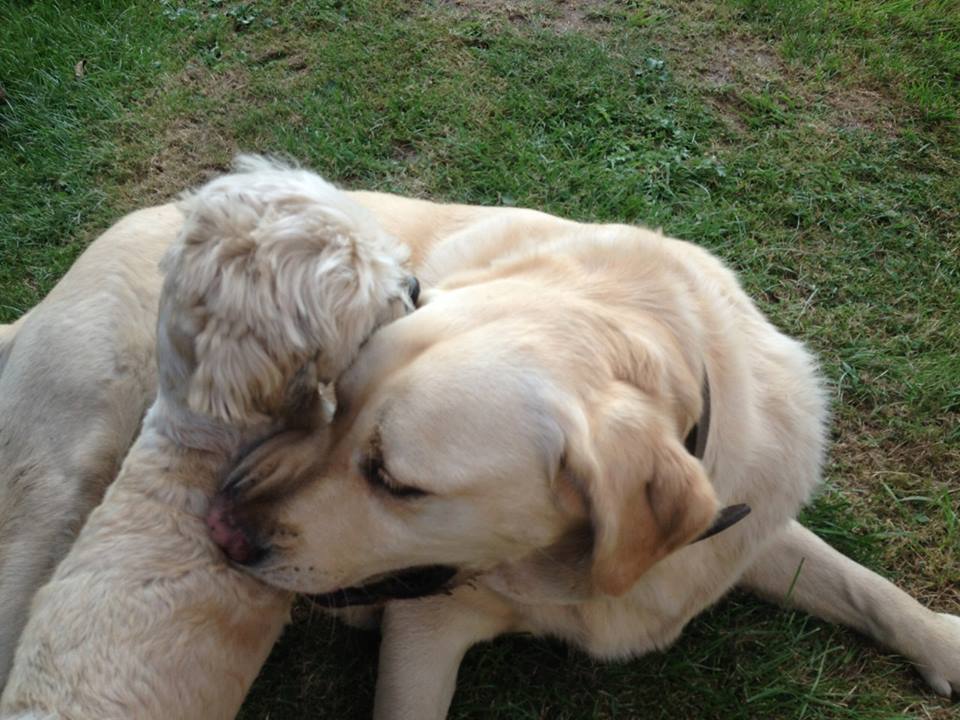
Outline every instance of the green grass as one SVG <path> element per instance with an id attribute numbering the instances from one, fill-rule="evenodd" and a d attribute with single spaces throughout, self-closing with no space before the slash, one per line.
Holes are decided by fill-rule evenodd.
<path id="1" fill-rule="evenodd" d="M 821 357 L 835 394 L 834 449 L 824 492 L 803 518 L 830 542 L 943 611 L 960 609 L 960 240 L 960 139 L 957 132 L 958 11 L 949 0 L 856 2 L 852 0 L 591 2 L 572 10 L 548 0 L 514 0 L 505 11 L 485 2 L 238 2 L 213 0 L 23 4 L 0 0 L 0 321 L 11 321 L 41 298 L 91 239 L 123 212 L 162 200 L 218 171 L 239 149 L 289 153 L 345 185 L 468 202 L 531 206 L 581 219 L 650 224 L 713 249 L 738 269 L 748 290 L 782 329 L 807 341 Z M 839 718 L 950 717 L 954 711 L 925 691 L 908 666 L 844 630 L 736 594 L 694 622 L 673 649 L 624 664 L 599 664 L 556 642 L 510 637 L 471 651 L 463 667 L 453 718 Z M 377 637 L 343 628 L 302 606 L 248 700 L 242 718 L 361 717 L 371 708 Z"/>
<path id="2" fill-rule="evenodd" d="M 960 85 L 960 8 L 954 0 L 876 0 L 869 2 L 854 0 L 801 0 L 785 3 L 774 0 L 739 0 L 746 19 L 755 21 L 767 36 L 777 40 L 785 58 L 814 66 L 817 73 L 828 79 L 841 78 L 851 72 L 855 83 L 870 85 L 899 99 L 919 118 L 929 123 L 958 120 Z"/>

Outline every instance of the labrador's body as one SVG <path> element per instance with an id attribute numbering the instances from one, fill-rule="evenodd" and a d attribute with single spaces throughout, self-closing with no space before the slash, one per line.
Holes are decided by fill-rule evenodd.
<path id="1" fill-rule="evenodd" d="M 376 713 L 385 718 L 442 718 L 451 699 L 459 660 L 471 643 L 516 629 L 558 635 L 604 657 L 621 657 L 670 644 L 687 621 L 737 582 L 779 600 L 792 588 L 791 601 L 825 618 L 853 626 L 912 659 L 936 691 L 946 695 L 960 686 L 960 621 L 928 611 L 884 580 L 836 553 L 791 519 L 819 479 L 825 410 L 821 389 L 808 354 L 765 322 L 721 264 L 700 249 L 635 229 L 578 225 L 530 211 L 447 206 L 371 193 L 352 194 L 411 248 L 415 269 L 426 284 L 444 286 L 420 311 L 377 334 L 351 372 L 330 458 L 317 458 L 313 438 L 278 439 L 284 461 L 262 454 L 251 467 L 282 484 L 295 476 L 311 480 L 286 503 L 257 507 L 257 532 L 267 536 L 275 551 L 256 572 L 274 583 L 321 593 L 406 566 L 446 562 L 478 575 L 477 581 L 446 596 L 391 603 L 386 610 Z M 168 206 L 131 215 L 93 245 L 45 302 L 0 335 L 0 402 L 14 414 L 0 411 L 0 535 L 0 683 L 31 595 L 68 547 L 77 527 L 110 481 L 156 388 L 151 355 L 159 277 L 154 266 L 180 225 L 176 211 Z M 399 496 L 357 471 L 356 453 L 369 451 L 373 429 L 389 466 L 388 481 L 421 486 L 424 497 Z M 703 468 L 677 442 L 702 415 L 702 373 L 709 377 L 713 418 Z M 711 540 L 688 546 L 721 504 L 750 502 L 753 515 Z M 279 524 L 294 525 L 313 541 L 340 530 L 351 542 L 330 543 L 321 554 L 308 544 L 286 548 L 271 533 Z M 86 398 L 83 417 L 69 411 Z M 666 320 L 657 312 L 678 309 Z"/>
<path id="2" fill-rule="evenodd" d="M 819 481 L 826 440 L 827 404 L 814 361 L 804 348 L 775 329 L 747 298 L 733 274 L 705 250 L 638 227 L 576 224 L 527 210 L 490 213 L 409 203 L 398 213 L 415 230 L 420 219 L 438 230 L 417 245 L 426 290 L 421 309 L 375 335 L 337 388 L 342 407 L 329 435 L 283 434 L 264 444 L 239 465 L 228 487 L 234 525 L 264 553 L 249 571 L 272 585 L 331 598 L 360 597 L 395 572 L 440 565 L 473 579 L 447 594 L 389 603 L 385 608 L 375 715 L 379 718 L 443 718 L 452 697 L 459 660 L 472 644 L 508 631 L 559 636 L 604 659 L 636 655 L 672 644 L 687 622 L 737 584 L 858 629 L 911 659 L 936 691 L 948 696 L 960 688 L 960 618 L 927 610 L 893 585 L 834 551 L 793 519 Z M 696 542 L 723 505 L 750 504 L 751 516 L 705 541 Z M 704 416 L 707 403 L 712 417 L 703 461 L 684 448 L 683 439 Z"/>

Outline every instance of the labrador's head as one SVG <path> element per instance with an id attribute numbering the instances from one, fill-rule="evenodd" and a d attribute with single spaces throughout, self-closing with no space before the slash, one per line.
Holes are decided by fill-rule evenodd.
<path id="1" fill-rule="evenodd" d="M 626 315 L 614 302 L 579 291 L 562 267 L 533 279 L 522 270 L 431 292 L 420 310 L 378 331 L 338 384 L 338 412 L 332 425 L 316 434 L 276 436 L 239 463 L 215 506 L 210 525 L 229 553 L 262 580 L 283 588 L 322 595 L 333 605 L 430 592 L 448 581 L 453 568 L 462 575 L 499 572 L 505 591 L 524 596 L 574 596 L 593 593 L 622 594 L 654 563 L 704 533 L 717 513 L 717 498 L 700 462 L 686 451 L 682 439 L 701 414 L 700 380 L 656 322 Z"/>

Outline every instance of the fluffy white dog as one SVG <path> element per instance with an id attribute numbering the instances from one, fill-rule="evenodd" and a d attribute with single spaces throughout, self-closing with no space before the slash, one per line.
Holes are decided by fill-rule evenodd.
<path id="1" fill-rule="evenodd" d="M 207 535 L 203 519 L 225 463 L 243 446 L 281 428 L 317 417 L 319 381 L 334 380 L 372 330 L 409 310 L 416 285 L 403 268 L 408 251 L 384 232 L 369 213 L 317 175 L 254 157 L 239 158 L 237 172 L 209 183 L 180 204 L 186 220 L 165 260 L 157 339 L 159 393 L 112 487 L 49 582 L 37 592 L 0 705 L 4 718 L 232 718 L 288 616 L 290 596 L 231 569 Z"/>

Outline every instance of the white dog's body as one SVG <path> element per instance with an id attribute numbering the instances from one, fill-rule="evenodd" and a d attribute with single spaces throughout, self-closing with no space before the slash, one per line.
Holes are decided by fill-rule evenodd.
<path id="1" fill-rule="evenodd" d="M 48 583 L 37 592 L 0 703 L 3 716 L 74 719 L 232 719 L 287 618 L 291 597 L 232 569 L 209 538 L 204 519 L 225 463 L 246 443 L 256 440 L 304 412 L 314 417 L 318 378 L 335 378 L 375 327 L 406 311 L 404 248 L 385 235 L 364 210 L 315 175 L 247 158 L 240 173 L 215 180 L 185 201 L 186 224 L 178 214 L 160 230 L 179 232 L 179 241 L 168 255 L 158 323 L 159 394 L 117 478 Z M 132 262 L 132 277 L 149 279 L 142 298 L 118 293 L 117 302 L 157 300 L 157 283 L 139 262 Z M 76 501 L 52 506 L 54 525 L 83 512 Z M 60 549 L 24 534 L 17 539 L 41 545 L 19 551 L 26 557 L 40 549 L 50 557 Z M 108 398 L 141 408 L 151 383 L 144 379 L 138 396 Z M 37 490 L 24 489 L 28 502 L 37 503 L 41 492 L 55 493 L 43 477 Z M 44 508 L 4 508 L 4 523 L 17 511 L 36 518 Z M 121 337 L 134 330 L 148 331 L 137 323 L 122 323 Z M 148 378 L 146 356 L 131 364 Z M 90 255 L 116 243 L 117 230 Z M 57 479 L 63 491 L 76 490 L 72 482 Z M 142 248 L 145 257 L 167 243 Z M 121 222 L 120 238 L 134 239 Z M 117 363 L 108 363 L 104 374 L 118 371 Z M 102 468 L 98 477 L 108 478 L 114 468 Z M 77 359 L 75 354 L 60 360 L 65 366 Z M 8 567 L 21 558 L 7 554 Z M 100 324 L 117 318 L 94 318 Z"/>
<path id="2" fill-rule="evenodd" d="M 823 446 L 824 402 L 812 363 L 800 346 L 776 332 L 747 300 L 730 273 L 704 251 L 636 229 L 579 225 L 529 211 L 446 206 L 370 193 L 353 193 L 353 198 L 373 211 L 385 228 L 410 246 L 415 269 L 425 282 L 444 286 L 423 309 L 376 335 L 351 373 L 344 394 L 352 409 L 328 464 L 334 474 L 301 502 L 286 504 L 308 517 L 283 518 L 307 533 L 339 535 L 321 559 L 308 562 L 324 572 L 323 578 L 292 577 L 270 564 L 253 568 L 269 581 L 323 593 L 405 565 L 448 562 L 484 572 L 473 587 L 460 587 L 451 594 L 387 605 L 375 712 L 383 718 L 440 718 L 451 701 L 459 659 L 471 644 L 504 632 L 523 630 L 561 636 L 602 657 L 623 657 L 670 644 L 688 620 L 738 582 L 777 600 L 785 599 L 825 618 L 853 626 L 912 659 L 936 691 L 948 695 L 960 685 L 960 620 L 928 611 L 886 581 L 838 554 L 790 519 L 817 482 Z M 579 401 L 597 395 L 616 406 L 620 398 L 605 395 L 606 372 L 640 357 L 598 335 L 588 352 L 605 352 L 607 360 L 565 358 L 564 332 L 597 330 L 596 315 L 579 326 L 558 311 L 587 297 L 599 307 L 628 307 L 631 277 L 648 277 L 661 294 L 662 307 L 684 307 L 677 317 L 684 344 L 663 349 L 661 369 L 688 366 L 676 400 L 675 416 L 677 437 L 701 415 L 700 370 L 708 372 L 713 416 L 704 465 L 710 487 L 686 458 L 672 458 L 694 474 L 699 493 L 691 503 L 704 510 L 683 526 L 674 543 L 693 538 L 718 503 L 750 503 L 753 515 L 712 539 L 656 558 L 653 549 L 610 556 L 601 573 L 588 553 L 570 563 L 538 550 L 575 522 L 597 521 L 618 508 L 618 497 L 600 498 L 594 485 L 551 484 L 558 460 L 584 478 L 631 445 L 630 435 L 600 447 L 605 416 Z M 397 397 L 401 420 L 383 428 L 392 473 L 413 484 L 425 483 L 430 494 L 407 505 L 358 479 L 354 457 L 384 398 Z M 278 444 L 283 456 L 255 469 L 292 477 L 313 469 L 317 445 L 309 435 L 300 445 Z M 555 457 L 553 417 L 539 405 L 543 400 L 573 410 L 563 422 L 590 427 L 579 446 Z M 100 338 L 116 347 L 151 329 L 149 310 Z M 14 356 L 11 352 L 0 385 L 22 402 L 29 396 L 22 357 L 7 386 Z M 13 331 L 15 353 L 24 327 L 52 323 L 69 308 L 40 306 Z M 0 563 L 49 551 L 49 540 L 31 538 L 13 556 L 0 546 Z M 62 281 L 79 295 L 91 294 L 98 278 L 89 268 Z M 128 239 L 156 216 L 174 212 L 160 209 L 126 219 Z M 526 471 L 507 486 L 495 463 L 500 456 Z M 114 376 L 114 367 L 80 368 L 70 381 Z M 81 431 L 67 422 L 62 435 L 70 447 L 83 448 Z M 159 280 L 144 269 L 134 280 L 156 296 Z M 500 368 L 506 352 L 532 372 L 519 378 L 510 363 Z M 162 231 L 144 250 L 155 261 L 163 247 Z M 112 252 L 107 234 L 88 252 Z M 638 315 L 630 315 L 658 339 L 665 337 Z M 145 369 L 142 408 L 154 382 Z M 44 476 L 33 480 L 48 492 L 53 482 Z M 479 478 L 490 491 L 470 492 Z M 318 509 L 313 493 L 332 502 Z M 613 525 L 610 538 L 630 527 Z M 423 526 L 409 521 L 426 512 Z M 97 322 L 98 308 L 82 323 Z M 60 466 L 47 475 L 63 479 Z M 449 473 L 425 472 L 443 465 Z"/>

